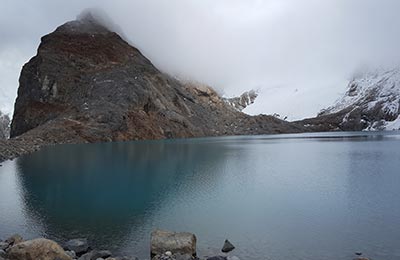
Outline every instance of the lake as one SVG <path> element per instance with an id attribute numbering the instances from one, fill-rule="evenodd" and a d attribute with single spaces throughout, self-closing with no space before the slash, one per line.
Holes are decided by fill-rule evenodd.
<path id="1" fill-rule="evenodd" d="M 356 250 L 373 259 L 400 260 L 400 133 L 355 132 L 351 133 L 337 133 L 251 136 L 148 141 L 74 145 L 57 145 L 3 164 L 0 168 L 0 239 L 18 232 L 25 238 L 47 237 L 61 242 L 71 238 L 87 237 L 98 247 L 138 256 L 142 259 L 149 258 L 149 243 L 151 231 L 156 228 L 195 233 L 198 239 L 198 256 L 218 254 L 226 237 L 237 247 L 232 253 L 244 260 L 268 259 L 281 260 L 294 259 L 315 260 L 352 259 Z"/>

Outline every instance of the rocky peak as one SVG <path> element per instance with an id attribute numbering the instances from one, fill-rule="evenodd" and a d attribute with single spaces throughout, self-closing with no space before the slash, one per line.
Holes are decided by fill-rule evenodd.
<path id="1" fill-rule="evenodd" d="M 251 117 L 235 110 L 210 87 L 193 87 L 159 71 L 139 50 L 131 46 L 119 35 L 103 26 L 96 17 L 89 15 L 62 25 L 53 32 L 43 37 L 36 56 L 23 66 L 20 77 L 20 83 L 11 126 L 11 136 L 26 140 L 34 138 L 40 143 L 67 143 L 166 138 L 225 135 L 254 134 L 281 132 L 297 132 L 303 130 L 297 126 L 268 116 Z M 252 91 L 238 99 L 239 106 L 244 106 L 254 101 L 255 95 Z"/>

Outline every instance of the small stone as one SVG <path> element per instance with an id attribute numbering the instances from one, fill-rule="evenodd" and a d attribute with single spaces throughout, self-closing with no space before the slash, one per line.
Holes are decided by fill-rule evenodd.
<path id="1" fill-rule="evenodd" d="M 221 256 L 215 256 L 207 258 L 207 260 L 227 260 L 227 257 Z"/>
<path id="2" fill-rule="evenodd" d="M 172 252 L 168 251 L 164 253 L 166 254 L 164 255 L 168 256 L 172 256 Z"/>
<path id="3" fill-rule="evenodd" d="M 235 249 L 235 248 L 232 243 L 228 240 L 225 240 L 223 247 L 221 250 L 222 252 L 227 253 Z"/>
<path id="4" fill-rule="evenodd" d="M 80 260 L 98 260 L 96 259 L 101 258 L 105 259 L 111 256 L 113 254 L 109 251 L 107 250 L 103 250 L 97 251 L 99 250 L 94 250 L 84 254 L 77 259 Z"/>
<path id="5" fill-rule="evenodd" d="M 0 250 L 6 250 L 9 246 L 9 244 L 5 242 L 0 242 Z"/>
<path id="6" fill-rule="evenodd" d="M 196 258 L 190 255 L 185 254 L 181 254 L 177 253 L 179 254 L 175 254 L 172 259 L 179 260 L 195 260 L 199 258 Z"/>
<path id="7" fill-rule="evenodd" d="M 93 260 L 94 259 L 101 258 L 105 259 L 106 258 L 111 257 L 112 253 L 108 250 L 102 250 L 98 251 L 96 250 L 91 252 L 93 252 L 93 255 L 91 259 Z"/>
<path id="8" fill-rule="evenodd" d="M 78 239 L 74 239 L 67 241 L 64 248 L 70 251 L 74 251 L 78 256 L 87 252 L 89 248 L 88 242 L 86 238 L 76 238 Z"/>
<path id="9" fill-rule="evenodd" d="M 9 246 L 15 245 L 19 243 L 23 242 L 23 238 L 20 235 L 16 234 L 7 239 L 6 240 L 5 242 L 8 243 Z"/>
<path id="10" fill-rule="evenodd" d="M 353 260 L 371 260 L 368 258 L 362 257 L 358 257 Z"/>
<path id="11" fill-rule="evenodd" d="M 72 251 L 66 251 L 67 256 L 68 255 L 72 258 L 76 258 L 76 254 L 75 251 L 71 250 Z"/>
<path id="12" fill-rule="evenodd" d="M 240 258 L 236 256 L 229 256 L 228 255 L 227 260 L 240 260 Z"/>
<path id="13" fill-rule="evenodd" d="M 111 257 L 104 259 L 107 260 L 140 260 L 136 257 L 130 257 L 124 256 L 122 257 Z"/>
<path id="14" fill-rule="evenodd" d="M 98 258 L 95 260 L 104 260 L 104 258 Z"/>
<path id="15" fill-rule="evenodd" d="M 93 252 L 89 252 L 87 253 L 86 253 L 82 255 L 77 259 L 79 260 L 92 260 Z M 94 257 L 93 259 L 95 259 Z"/>

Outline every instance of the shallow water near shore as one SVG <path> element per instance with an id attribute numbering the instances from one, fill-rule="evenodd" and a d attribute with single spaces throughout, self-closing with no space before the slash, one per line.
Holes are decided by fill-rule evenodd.
<path id="1" fill-rule="evenodd" d="M 155 228 L 196 233 L 198 240 L 198 252 L 200 256 L 218 254 L 226 237 L 237 247 L 232 254 L 248 260 L 271 259 L 277 260 L 296 259 L 318 260 L 352 259 L 355 251 L 361 251 L 367 256 L 375 259 L 396 260 L 400 258 L 400 133 L 358 133 L 336 133 L 230 137 L 76 145 L 59 145 L 4 163 L 0 169 L 0 239 L 17 232 L 27 238 L 43 236 L 62 242 L 70 238 L 87 237 L 98 247 L 148 259 L 150 234 Z"/>

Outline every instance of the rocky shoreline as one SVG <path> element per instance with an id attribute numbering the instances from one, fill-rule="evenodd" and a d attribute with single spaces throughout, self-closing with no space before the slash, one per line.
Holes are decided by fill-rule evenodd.
<path id="1" fill-rule="evenodd" d="M 110 250 L 102 249 L 93 249 L 86 238 L 78 238 L 70 240 L 61 245 L 54 241 L 43 238 L 39 238 L 25 241 L 20 235 L 14 235 L 3 241 L 0 238 L 0 260 L 140 260 L 135 256 L 126 256 L 114 255 Z M 196 248 L 197 239 L 194 234 L 186 232 L 179 233 L 175 232 L 160 230 L 156 230 L 151 233 L 151 237 L 149 257 L 144 259 L 159 260 L 240 260 L 240 258 L 229 253 L 236 248 L 229 240 L 225 240 L 220 255 L 200 257 L 197 255 Z M 352 260 L 371 260 L 363 256 L 362 252 L 355 252 L 355 258 Z"/>
<path id="2" fill-rule="evenodd" d="M 104 249 L 100 250 L 92 248 L 86 238 L 78 238 L 70 240 L 63 244 L 58 244 L 57 242 L 43 238 L 39 238 L 25 241 L 21 236 L 16 234 L 8 238 L 4 241 L 0 240 L 0 260 L 71 260 L 75 259 L 80 260 L 140 260 L 135 256 L 123 256 L 115 255 L 109 250 Z M 241 260 L 237 257 L 226 254 L 235 248 L 227 239 L 221 249 L 222 255 L 199 258 L 196 251 L 196 245 L 197 239 L 194 234 L 186 232 L 179 233 L 160 230 L 154 230 L 151 235 L 151 241 L 149 258 L 153 260 L 237 260 Z"/>

